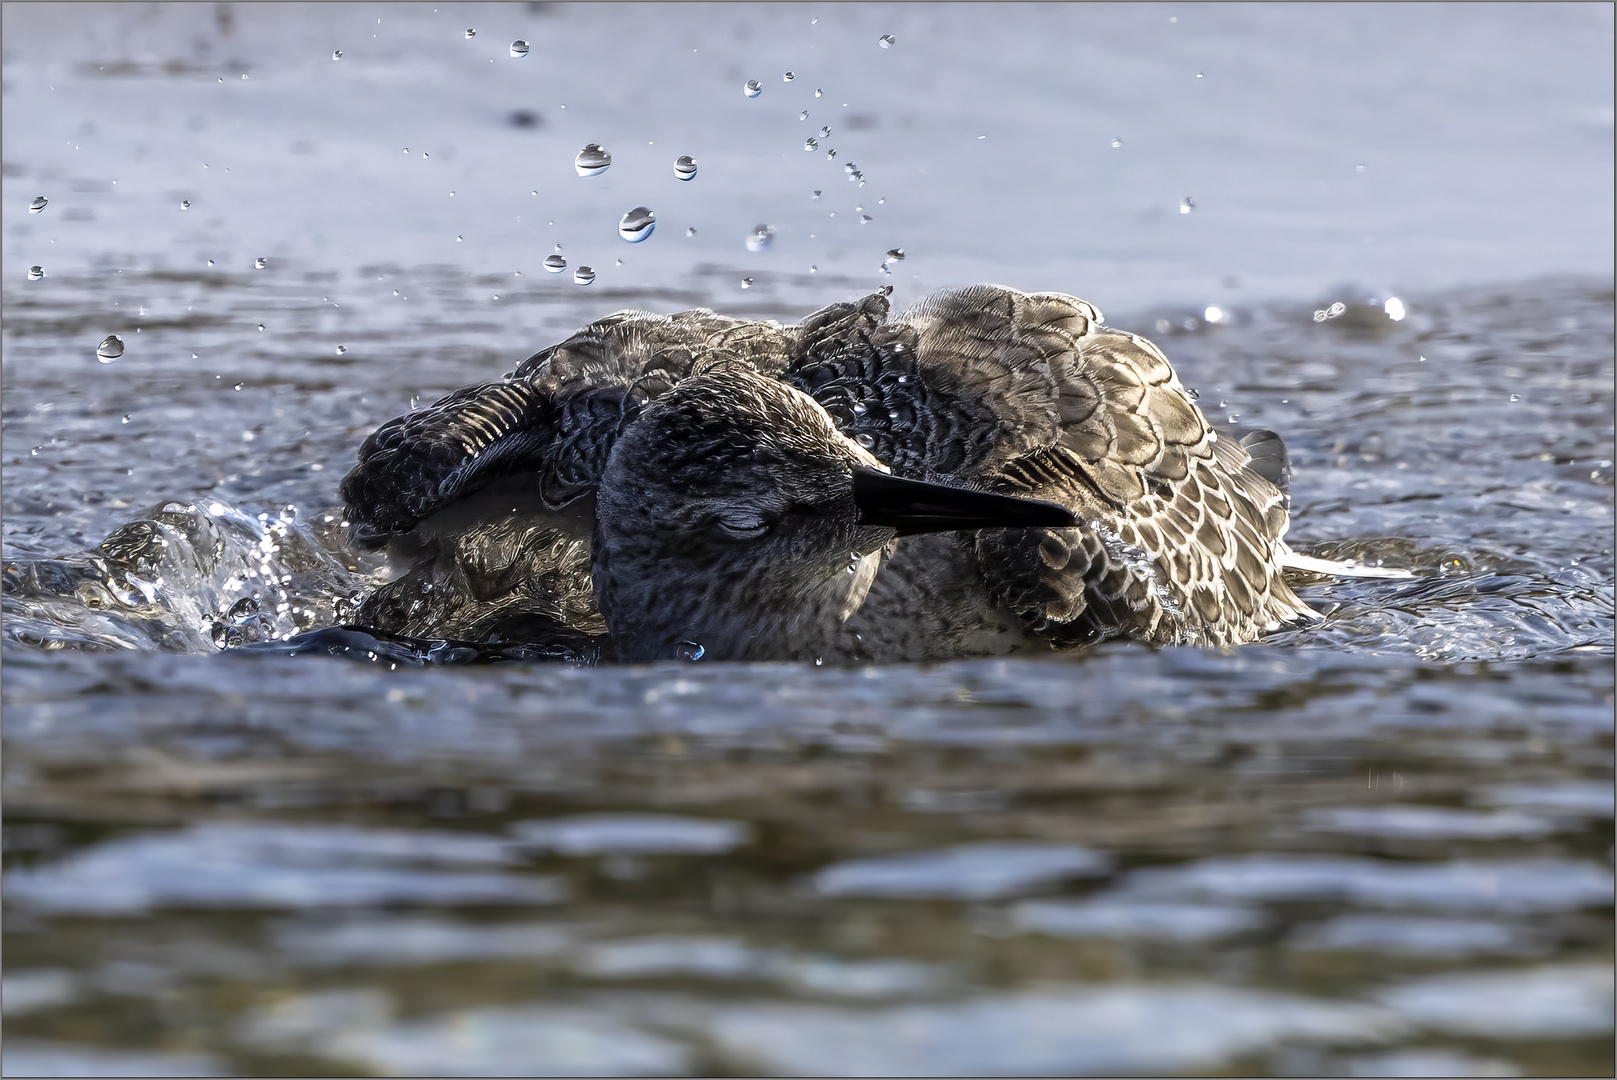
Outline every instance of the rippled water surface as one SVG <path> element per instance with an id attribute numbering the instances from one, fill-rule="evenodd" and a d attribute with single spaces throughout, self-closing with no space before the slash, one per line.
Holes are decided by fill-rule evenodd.
<path id="1" fill-rule="evenodd" d="M 1298 8 L 1038 8 L 970 22 L 971 7 L 700 9 L 707 32 L 648 8 L 333 8 L 273 21 L 254 8 L 26 9 L 6 8 L 3 346 L 5 1072 L 9 1074 L 867 1074 L 1226 1073 L 1393 1075 L 1611 1074 L 1613 1069 L 1613 348 L 1610 17 L 1582 9 L 1411 9 L 1392 38 Z M 1293 455 L 1293 542 L 1305 552 L 1410 568 L 1412 580 L 1309 583 L 1324 622 L 1228 652 L 1107 645 L 1087 655 L 849 669 L 696 663 L 602 669 L 538 662 L 426 666 L 361 642 L 347 657 L 280 654 L 273 641 L 341 619 L 382 567 L 345 549 L 334 491 L 360 440 L 380 422 L 462 384 L 488 380 L 607 311 L 698 307 L 786 320 L 891 283 L 898 304 L 973 279 L 1078 293 L 1161 344 L 1215 425 L 1281 431 Z M 1013 43 L 1095 54 L 1026 83 Z M 1451 136 L 1382 128 L 1388 100 Z M 591 141 L 612 152 L 610 170 L 581 177 L 573 161 Z M 625 245 L 618 221 L 645 205 L 656 232 Z M 1534 162 L 1480 136 L 1534 130 Z M 595 283 L 543 272 L 555 245 Z M 1363 37 L 1387 68 L 1347 63 Z M 1447 81 L 1399 82 L 1429 60 Z M 104 364 L 96 346 L 115 333 L 125 352 Z"/>

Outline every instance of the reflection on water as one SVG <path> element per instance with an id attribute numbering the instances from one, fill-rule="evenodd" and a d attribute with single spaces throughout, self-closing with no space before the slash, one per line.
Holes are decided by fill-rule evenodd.
<path id="1" fill-rule="evenodd" d="M 1353 1075 L 1612 1073 L 1612 294 L 1609 279 L 1536 279 L 1488 289 L 1399 289 L 1347 288 L 1271 305 L 1232 285 L 1193 304 L 1149 306 L 1144 285 L 1210 251 L 1196 278 L 1281 213 L 1291 247 L 1255 247 L 1278 280 L 1358 234 L 1355 194 L 1289 217 L 1295 173 L 1256 176 L 1258 214 L 1229 217 L 1228 178 L 1146 192 L 1171 170 L 1143 116 L 1104 110 L 1089 142 L 1117 174 L 1073 166 L 1080 190 L 986 173 L 996 154 L 1021 177 L 1050 104 L 1029 99 L 966 158 L 931 111 L 845 94 L 872 60 L 919 79 L 947 6 L 856 33 L 859 52 L 819 68 L 753 37 L 736 72 L 694 66 L 644 95 L 655 68 L 597 82 L 637 106 L 575 122 L 555 104 L 445 78 L 443 99 L 406 98 L 422 130 L 357 147 L 342 181 L 375 185 L 378 207 L 323 179 L 321 155 L 263 134 L 277 124 L 336 121 L 275 72 L 291 56 L 361 86 L 405 61 L 286 24 L 264 28 L 250 81 L 222 55 L 45 70 L 8 51 L 3 497 L 5 1071 L 9 1073 L 204 1075 L 231 1073 L 863 1074 L 1204 1072 Z M 286 637 L 342 622 L 384 568 L 347 548 L 334 492 L 361 439 L 383 421 L 456 387 L 486 381 L 611 309 L 694 307 L 790 320 L 893 279 L 900 291 L 982 278 L 960 234 L 977 232 L 1030 286 L 1086 292 L 1120 326 L 1156 336 L 1217 426 L 1280 430 L 1292 451 L 1294 542 L 1307 553 L 1410 568 L 1410 581 L 1310 581 L 1301 591 L 1326 619 L 1233 651 L 1104 646 L 1088 655 L 841 669 L 701 662 L 605 669 L 340 631 L 287 646 Z M 564 71 L 577 11 L 510 28 L 501 9 L 455 20 L 412 61 L 453 73 L 443 49 L 488 45 L 500 74 Z M 1610 117 L 1485 108 L 1490 146 L 1529 120 L 1550 156 L 1454 174 L 1609 177 Z M 116 124 L 107 86 L 157 117 L 186 79 L 221 97 L 178 122 L 224 156 L 142 151 L 156 120 Z M 1185 39 L 1106 51 L 1093 75 L 1126 86 L 1141 56 L 1213 95 L 1235 84 Z M 1226 168 L 1291 129 L 1269 112 L 1223 158 L 1195 140 L 1237 138 L 1195 109 L 1173 114 L 1171 143 Z M 69 105 L 38 105 L 58 88 L 114 133 L 120 188 L 41 135 L 81 138 Z M 710 82 L 747 153 L 663 132 Z M 1488 218 L 1447 190 L 1376 220 L 1414 243 L 1453 214 Z M 1532 266 L 1557 265 L 1548 218 L 1496 216 Z M 1084 213 L 1085 255 L 1048 228 L 1083 206 L 1132 205 L 1136 187 L 1158 213 Z M 641 201 L 655 205 L 667 228 L 632 249 L 611 231 Z M 1226 34 L 1263 36 L 1300 8 L 1220 14 Z M 582 180 L 574 156 L 596 139 L 618 154 L 611 170 Z M 852 155 L 873 187 L 815 201 Z M 1377 184 L 1411 148 L 1399 143 L 1341 183 Z M 474 185 L 545 161 L 508 203 Z M 910 205 L 880 184 L 933 161 Z M 790 68 L 803 76 L 747 100 L 745 79 Z M 277 225 L 220 209 L 230 183 Z M 1598 134 L 1606 173 L 1544 164 L 1588 159 L 1588 128 Z M 791 164 L 747 173 L 766 135 Z M 1088 14 L 1122 35 L 1142 8 Z M 797 148 L 837 130 L 837 163 Z M 385 9 L 425 42 L 426 11 Z M 1351 165 L 1350 130 L 1334 127 L 1331 152 Z M 951 243 L 968 278 L 928 260 Z M 468 94 L 492 127 L 466 133 Z M 1420 41 L 1437 16 L 1400 14 Z M 1318 55 L 1246 49 L 1305 67 Z M 1167 228 L 1209 230 L 1187 248 Z M 152 180 L 180 160 L 191 180 Z M 990 215 L 1026 203 L 1022 226 Z"/>

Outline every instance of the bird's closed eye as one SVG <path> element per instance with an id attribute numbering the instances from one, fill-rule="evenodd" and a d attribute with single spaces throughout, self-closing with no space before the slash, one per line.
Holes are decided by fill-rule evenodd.
<path id="1" fill-rule="evenodd" d="M 741 512 L 720 514 L 715 520 L 720 530 L 729 537 L 737 539 L 756 539 L 769 530 L 769 522 L 760 515 Z"/>

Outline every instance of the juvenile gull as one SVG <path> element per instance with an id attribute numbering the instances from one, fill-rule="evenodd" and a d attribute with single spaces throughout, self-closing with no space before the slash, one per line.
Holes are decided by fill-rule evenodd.
<path id="1" fill-rule="evenodd" d="M 397 633 L 503 641 L 563 632 L 610 637 L 620 659 L 665 659 L 675 609 L 690 615 L 680 632 L 712 658 L 930 659 L 1076 646 L 1119 635 L 1160 643 L 1239 643 L 1293 620 L 1315 617 L 1280 577 L 1284 566 L 1308 563 L 1287 549 L 1286 454 L 1278 435 L 1256 431 L 1240 443 L 1217 435 L 1151 342 L 1104 326 L 1096 309 L 1071 296 L 981 285 L 937 294 L 891 322 L 886 291 L 815 313 L 796 328 L 694 311 L 667 316 L 620 312 L 529 358 L 508 380 L 457 391 L 428 408 L 392 420 L 367 439 L 341 488 L 357 544 L 388 547 L 401 576 L 367 599 L 358 621 Z M 882 466 L 898 477 L 940 486 L 928 495 L 945 513 L 920 535 L 876 537 L 874 500 Z M 1045 500 L 1071 512 L 1062 521 L 1016 516 L 1009 501 L 973 511 L 963 504 L 969 492 Z M 836 507 L 834 529 L 782 528 L 786 506 Z M 856 481 L 872 503 L 863 518 L 852 503 Z M 914 505 L 904 532 L 922 532 Z"/>

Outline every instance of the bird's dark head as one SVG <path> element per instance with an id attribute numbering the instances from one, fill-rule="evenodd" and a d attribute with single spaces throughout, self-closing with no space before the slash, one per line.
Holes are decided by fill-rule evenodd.
<path id="1" fill-rule="evenodd" d="M 646 406 L 615 444 L 597 491 L 594 572 L 596 592 L 621 659 L 634 661 L 673 659 L 699 651 L 713 659 L 811 659 L 830 648 L 848 617 L 861 605 L 879 566 L 883 546 L 899 534 L 995 526 L 1073 524 L 1064 510 L 1047 504 L 893 478 L 871 454 L 839 431 L 823 408 L 803 393 L 739 364 L 721 364 L 685 380 Z"/>

